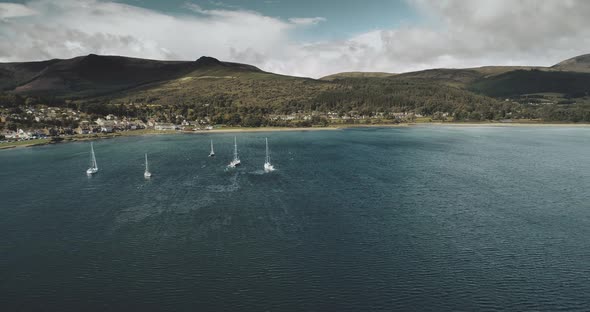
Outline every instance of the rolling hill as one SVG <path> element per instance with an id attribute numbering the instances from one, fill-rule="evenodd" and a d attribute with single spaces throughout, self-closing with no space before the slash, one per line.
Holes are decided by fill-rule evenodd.
<path id="1" fill-rule="evenodd" d="M 550 67 L 508 66 L 489 66 L 476 68 L 456 69 L 431 69 L 386 76 L 382 74 L 381 78 L 388 78 L 392 80 L 404 81 L 408 80 L 419 81 L 426 83 L 438 83 L 471 91 L 483 95 L 498 98 L 526 96 L 531 94 L 554 93 L 560 98 L 583 98 L 590 95 L 590 53 L 564 61 Z M 359 75 L 348 75 L 345 73 L 328 76 L 332 81 L 340 79 L 363 77 Z"/>
<path id="2" fill-rule="evenodd" d="M 382 78 L 389 77 L 397 75 L 393 73 L 377 72 L 341 72 L 343 73 L 339 73 L 327 76 L 320 78 L 322 80 L 331 81 L 339 79 L 354 78 Z"/>
<path id="3" fill-rule="evenodd" d="M 10 90 L 18 94 L 52 96 L 67 98 L 84 98 L 107 94 L 152 83 L 173 80 L 187 75 L 196 70 L 205 70 L 213 67 L 230 68 L 235 71 L 244 71 L 261 72 L 258 68 L 249 65 L 221 62 L 211 57 L 203 57 L 193 62 L 185 61 L 162 61 L 112 56 L 91 55 L 65 60 L 54 60 L 42 62 L 24 63 L 0 64 L 0 73 L 5 73 L 1 76 L 0 85 L 5 90 Z"/>
<path id="4" fill-rule="evenodd" d="M 555 70 L 564 71 L 581 72 L 590 73 L 590 54 L 587 54 L 575 57 L 574 57 L 561 62 L 551 67 L 551 68 Z"/>
<path id="5" fill-rule="evenodd" d="M 113 56 L 91 55 L 71 59 L 37 62 L 0 64 L 0 88 L 11 96 L 0 97 L 0 101 L 16 96 L 39 98 L 34 102 L 42 102 L 46 99 L 58 99 L 76 104 L 80 109 L 100 115 L 108 112 L 134 114 L 168 116 L 175 114 L 196 118 L 208 115 L 218 116 L 221 123 L 237 116 L 265 116 L 298 112 L 357 112 L 365 115 L 380 112 L 413 112 L 425 115 L 444 114 L 460 119 L 535 118 L 546 118 L 552 114 L 546 107 L 528 106 L 518 98 L 551 93 L 551 98 L 542 103 L 553 103 L 554 110 L 567 110 L 559 116 L 585 116 L 589 102 L 590 72 L 585 72 L 588 61 L 588 55 L 570 59 L 550 67 L 500 66 L 460 69 L 433 69 L 399 74 L 354 72 L 334 74 L 320 79 L 301 78 L 265 72 L 251 65 L 223 62 L 211 57 L 202 57 L 195 61 L 162 61 Z M 505 101 L 507 97 L 515 99 L 509 102 Z"/>
<path id="6" fill-rule="evenodd" d="M 25 84 L 37 76 L 42 71 L 53 64 L 60 62 L 61 60 L 54 59 L 52 60 L 36 62 L 16 63 L 0 63 L 0 91 L 12 90 L 21 85 Z"/>
<path id="7" fill-rule="evenodd" d="M 470 90 L 493 97 L 511 97 L 529 94 L 548 93 L 557 93 L 568 98 L 578 98 L 590 95 L 590 73 L 557 71 L 523 70 L 515 70 L 491 77 L 480 79 L 468 85 Z"/>

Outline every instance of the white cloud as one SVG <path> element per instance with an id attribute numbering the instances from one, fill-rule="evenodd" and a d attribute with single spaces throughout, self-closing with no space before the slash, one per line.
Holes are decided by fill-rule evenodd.
<path id="1" fill-rule="evenodd" d="M 289 18 L 288 21 L 296 25 L 316 25 L 320 23 L 321 22 L 325 22 L 326 20 L 326 18 L 322 17 L 312 17 L 310 18 Z"/>
<path id="2" fill-rule="evenodd" d="M 188 2 L 187 1 L 184 5 L 184 7 L 194 12 L 204 14 L 208 14 L 207 10 L 203 9 L 200 5 L 194 3 Z"/>
<path id="3" fill-rule="evenodd" d="M 205 10 L 197 15 L 187 10 L 187 14 L 175 16 L 119 3 L 90 0 L 79 1 L 73 0 L 61 0 L 57 2 L 46 0 L 28 2 L 26 7 L 39 13 L 35 16 L 24 20 L 4 20 L 0 26 L 0 61 L 10 61 L 33 60 L 58 57 L 67 58 L 90 53 L 111 54 L 160 59 L 196 59 L 202 55 L 209 55 L 228 60 L 232 48 L 242 49 L 254 49 L 260 53 L 266 54 L 274 50 L 274 46 L 281 46 L 287 38 L 287 34 L 294 26 L 287 22 L 248 11 L 220 10 Z"/>
<path id="4" fill-rule="evenodd" d="M 186 14 L 171 15 L 120 3 L 95 0 L 34 0 L 25 4 L 0 3 L 0 61 L 17 61 L 72 57 L 91 53 L 111 54 L 160 59 L 195 59 L 202 55 L 209 55 L 224 60 L 249 63 L 266 70 L 286 74 L 317 77 L 341 71 L 376 71 L 399 72 L 440 67 L 465 67 L 489 65 L 550 65 L 566 58 L 589 52 L 590 40 L 590 2 L 582 0 L 498 0 L 494 1 L 480 0 L 407 0 L 423 20 L 393 29 L 378 29 L 355 35 L 340 41 L 304 42 L 293 40 L 293 31 L 327 21 L 323 17 L 281 19 L 246 10 L 215 5 L 215 9 L 205 9 L 190 2 L 185 3 Z"/>
<path id="5" fill-rule="evenodd" d="M 20 4 L 12 3 L 0 3 L 0 19 L 29 16 L 37 14 L 35 13 L 37 12 L 33 10 L 24 5 Z"/>
<path id="6" fill-rule="evenodd" d="M 582 0 L 549 1 L 523 0 L 449 0 L 445 1 L 423 0 L 408 0 L 409 4 L 423 17 L 422 21 L 392 29 L 383 29 L 366 32 L 341 41 L 306 43 L 293 51 L 289 61 L 274 66 L 285 72 L 303 75 L 321 76 L 339 71 L 373 71 L 402 72 L 433 68 L 447 67 L 458 68 L 492 65 L 531 65 L 548 66 L 570 57 L 590 52 L 590 2 Z"/>

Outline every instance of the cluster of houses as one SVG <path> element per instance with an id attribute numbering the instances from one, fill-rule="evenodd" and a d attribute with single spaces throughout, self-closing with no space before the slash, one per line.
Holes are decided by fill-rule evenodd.
<path id="1" fill-rule="evenodd" d="M 16 121 L 31 118 L 38 122 L 51 120 L 72 119 L 78 124 L 78 128 L 61 127 L 57 127 L 37 129 L 18 129 L 14 130 L 6 129 L 0 130 L 0 137 L 11 141 L 15 140 L 20 141 L 56 136 L 82 134 L 111 133 L 121 131 L 125 131 L 145 129 L 166 130 L 210 130 L 214 128 L 209 125 L 202 125 L 207 120 L 197 121 L 188 121 L 184 120 L 181 124 L 176 124 L 163 122 L 159 122 L 154 119 L 150 119 L 145 122 L 140 119 L 133 119 L 123 118 L 110 114 L 103 118 L 99 118 L 94 121 L 84 120 L 85 115 L 75 110 L 64 108 L 42 108 L 38 109 L 30 108 L 25 111 L 26 115 L 24 116 L 16 114 L 0 114 L 0 122 L 4 123 L 8 120 Z"/>
<path id="2" fill-rule="evenodd" d="M 210 122 L 208 118 L 202 120 L 188 121 L 181 116 L 176 116 L 176 120 L 184 120 L 179 124 L 160 122 L 152 118 L 147 120 L 123 118 L 110 114 L 92 121 L 87 120 L 88 116 L 81 112 L 70 108 L 48 107 L 24 108 L 24 114 L 9 114 L 0 110 L 0 122 L 4 123 L 8 120 L 16 121 L 21 120 L 32 120 L 36 122 L 44 122 L 56 120 L 72 120 L 74 124 L 78 124 L 77 128 L 58 127 L 29 130 L 20 129 L 12 130 L 5 129 L 0 131 L 0 136 L 8 140 L 27 140 L 52 136 L 101 133 L 107 133 L 145 129 L 151 129 L 163 131 L 170 131 L 181 130 L 185 131 L 200 130 L 211 130 Z M 308 121 L 315 117 L 321 117 L 334 122 L 344 122 L 377 118 L 404 120 L 423 116 L 412 112 L 373 112 L 368 115 L 353 111 L 347 113 L 328 111 L 330 112 L 301 112 L 289 114 L 272 114 L 267 117 L 272 120 L 293 121 L 301 120 Z"/>
<path id="3" fill-rule="evenodd" d="M 0 122 L 5 122 L 6 119 L 17 120 L 31 120 L 35 122 L 42 122 L 60 120 L 66 120 L 79 121 L 83 113 L 77 110 L 69 108 L 49 107 L 42 107 L 38 108 L 32 107 L 24 109 L 24 114 L 2 114 L 0 117 Z"/>
<path id="4" fill-rule="evenodd" d="M 100 132 L 105 133 L 109 133 L 117 131 L 135 130 L 148 128 L 148 124 L 139 119 L 130 119 L 124 118 L 120 119 L 114 115 L 110 114 L 102 118 L 98 118 L 92 123 L 88 121 L 81 121 L 78 128 L 76 129 L 76 133 L 79 134 L 95 133 Z"/>
<path id="5" fill-rule="evenodd" d="M 330 111 L 325 113 L 319 112 L 305 113 L 301 112 L 289 114 L 273 114 L 268 116 L 272 120 L 292 121 L 297 120 L 310 120 L 314 117 L 322 117 L 334 121 L 365 120 L 375 118 L 393 118 L 401 120 L 411 118 L 424 117 L 420 114 L 417 114 L 413 112 L 374 112 L 370 115 L 362 114 L 356 111 L 351 111 L 347 113 L 343 113 Z"/>
<path id="6" fill-rule="evenodd" d="M 209 130 L 213 128 L 207 125 L 203 126 L 204 121 L 191 121 L 183 120 L 182 124 L 177 124 L 157 121 L 154 119 L 148 119 L 146 123 L 139 119 L 128 120 L 127 118 L 120 119 L 116 116 L 112 115 L 108 115 L 104 118 L 99 118 L 94 122 L 96 126 L 94 127 L 99 127 L 98 132 L 108 133 L 118 131 L 146 129 L 165 130 Z M 87 127 L 83 120 L 80 127 L 87 130 L 91 128 L 89 123 Z"/>
<path id="7" fill-rule="evenodd" d="M 38 130 L 26 131 L 22 129 L 18 129 L 17 131 L 7 130 L 9 129 L 5 129 L 0 132 L 0 136 L 7 140 L 27 140 L 40 138 L 44 138 L 52 135 L 52 132 L 49 131 L 49 129 L 42 129 Z M 55 131 L 55 135 L 58 135 L 58 133 L 55 129 L 51 129 Z"/>

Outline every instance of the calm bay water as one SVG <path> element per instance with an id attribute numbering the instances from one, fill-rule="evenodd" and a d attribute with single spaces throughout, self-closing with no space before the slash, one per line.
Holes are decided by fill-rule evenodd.
<path id="1" fill-rule="evenodd" d="M 182 311 L 235 310 L 264 311 L 473 310 L 588 310 L 590 301 L 590 128 L 550 127 L 417 127 L 390 129 L 356 129 L 337 131 L 258 133 L 236 134 L 244 166 L 232 171 L 224 168 L 231 158 L 233 134 L 147 136 L 122 138 L 94 142 L 100 172 L 90 179 L 84 174 L 88 164 L 88 142 L 0 151 L 0 309 L 4 311 L 27 310 L 169 310 Z M 268 136 L 276 172 L 266 174 L 261 170 L 264 160 L 264 138 Z M 143 178 L 143 152 L 148 152 L 154 177 L 147 181 Z M 209 139 L 214 139 L 217 158 L 208 159 Z"/>

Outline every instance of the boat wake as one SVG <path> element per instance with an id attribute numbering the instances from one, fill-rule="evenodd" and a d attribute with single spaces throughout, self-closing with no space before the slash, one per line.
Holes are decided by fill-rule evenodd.
<path id="1" fill-rule="evenodd" d="M 229 180 L 231 184 L 227 185 L 212 185 L 207 187 L 207 190 L 211 192 L 221 193 L 226 192 L 234 192 L 240 189 L 238 178 L 239 173 L 232 175 Z"/>
<path id="2" fill-rule="evenodd" d="M 277 169 L 268 170 L 262 169 L 258 169 L 260 170 L 256 170 L 248 172 L 248 174 L 255 175 L 262 175 L 269 174 L 269 173 L 277 171 Z"/>
<path id="3" fill-rule="evenodd" d="M 151 202 L 148 202 L 125 208 L 118 212 L 115 221 L 113 230 L 115 230 L 126 224 L 140 222 L 150 218 L 157 217 L 164 213 L 185 214 L 213 205 L 214 201 L 212 197 L 206 195 L 198 198 L 190 199 L 185 199 L 183 204 L 170 204 L 176 195 L 171 195 L 169 196 L 163 196 L 158 198 L 154 198 Z"/>

